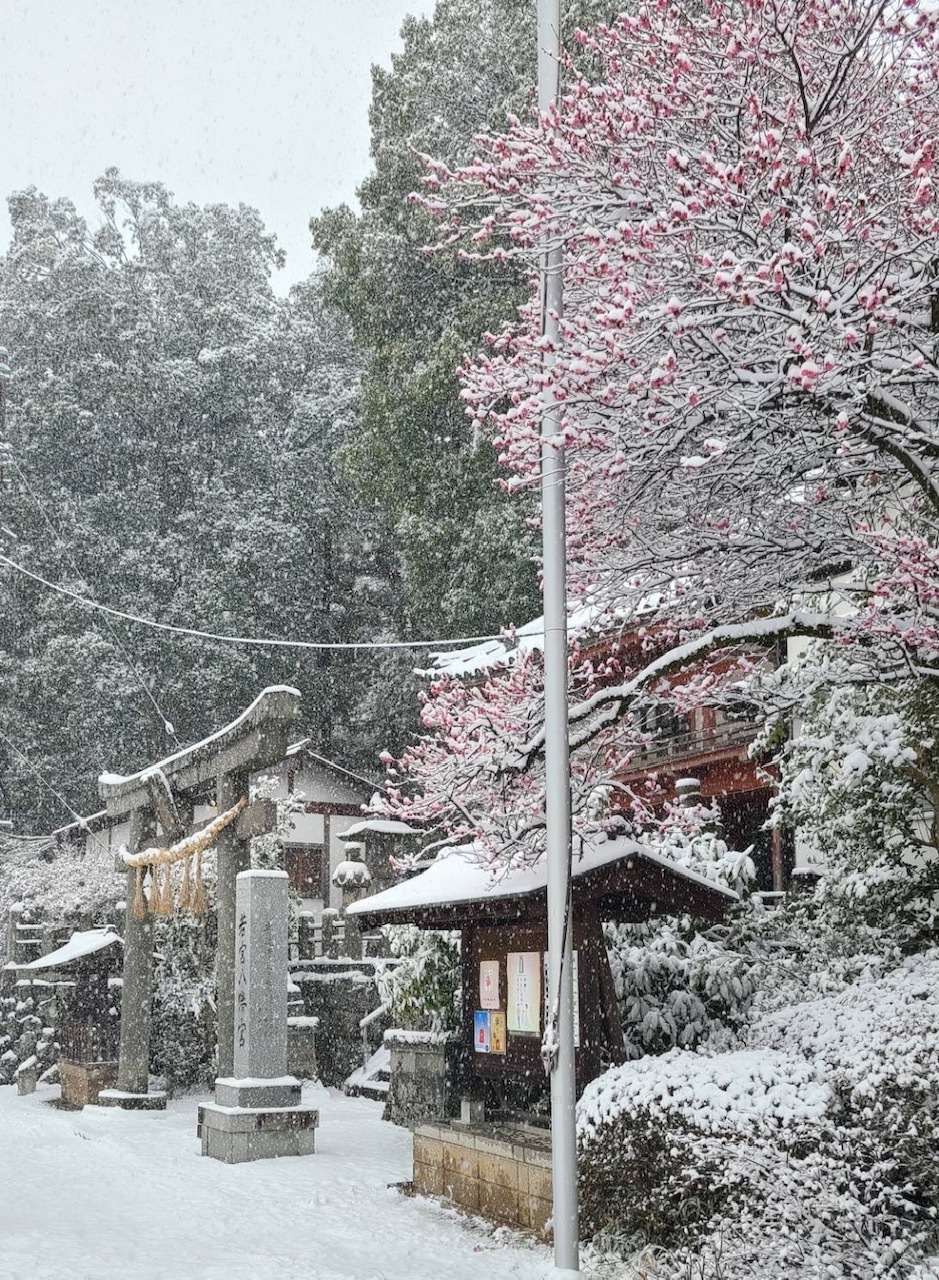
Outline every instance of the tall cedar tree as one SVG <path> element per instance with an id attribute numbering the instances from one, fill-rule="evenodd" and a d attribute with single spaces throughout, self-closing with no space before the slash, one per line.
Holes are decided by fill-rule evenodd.
<path id="1" fill-rule="evenodd" d="M 532 102 L 536 68 L 535 5 L 523 0 L 438 0 L 433 19 L 407 18 L 402 29 L 403 52 L 392 56 L 392 70 L 374 67 L 371 117 L 373 172 L 360 188 L 361 215 L 345 206 L 322 213 L 310 223 L 315 245 L 326 257 L 325 293 L 348 317 L 365 359 L 361 431 L 346 450 L 346 465 L 359 490 L 397 529 L 406 588 L 405 623 L 425 634 L 482 634 L 539 614 L 534 496 L 511 504 L 499 490 L 500 469 L 489 439 L 472 436 L 460 405 L 454 371 L 486 330 L 512 314 L 526 293 L 525 272 L 509 261 L 469 270 L 455 255 L 428 257 L 420 251 L 434 231 L 424 211 L 409 201 L 423 171 L 418 153 L 426 152 L 454 163 L 472 157 L 476 135 L 486 127 L 503 128 L 507 113 Z M 567 5 L 566 30 L 614 14 L 618 6 L 596 0 Z"/>
<path id="2" fill-rule="evenodd" d="M 269 284 L 281 254 L 252 209 L 177 204 L 160 184 L 129 182 L 112 170 L 95 185 L 102 226 L 93 232 L 68 203 L 28 190 L 10 198 L 14 238 L 2 267 L 0 339 L 11 349 L 14 371 L 8 429 L 16 461 L 2 509 L 13 559 L 48 578 L 119 609 L 179 625 L 250 636 L 283 636 L 328 641 L 370 638 L 389 629 L 394 565 L 380 524 L 357 509 L 334 467 L 334 458 L 357 426 L 359 365 L 342 319 L 324 307 L 316 279 L 279 300 Z M 320 748 L 366 766 L 396 710 L 376 667 L 362 658 L 250 648 L 175 637 L 103 618 L 8 570 L 0 583 L 0 727 L 21 753 L 0 744 L 2 805 L 24 829 L 60 824 L 69 817 L 39 779 L 44 774 L 79 812 L 95 804 L 94 780 L 101 770 L 130 770 L 229 721 L 266 683 L 295 683 L 303 691 L 305 727 Z"/>

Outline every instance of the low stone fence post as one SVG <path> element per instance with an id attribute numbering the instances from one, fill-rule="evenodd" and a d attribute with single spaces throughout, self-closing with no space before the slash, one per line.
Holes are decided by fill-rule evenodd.
<path id="1" fill-rule="evenodd" d="M 449 1115 L 453 1094 L 453 1053 L 459 1046 L 458 1037 L 446 1032 L 426 1032 L 392 1029 L 385 1033 L 384 1042 L 390 1051 L 390 1082 L 384 1114 L 385 1119 L 407 1127 L 423 1122 L 444 1119 Z"/>

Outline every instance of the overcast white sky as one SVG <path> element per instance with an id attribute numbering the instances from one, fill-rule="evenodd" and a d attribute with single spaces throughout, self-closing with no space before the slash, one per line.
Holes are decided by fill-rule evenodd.
<path id="1" fill-rule="evenodd" d="M 180 201 L 246 203 L 257 207 L 287 253 L 287 268 L 275 283 L 279 292 L 308 274 L 314 262 L 307 227 L 309 217 L 323 207 L 354 200 L 355 188 L 368 171 L 368 113 L 371 63 L 387 64 L 400 45 L 400 24 L 406 13 L 431 14 L 432 0 L 130 0 L 4 0 L 0 8 L 0 195 L 0 245 L 7 246 L 10 230 L 5 201 L 10 192 L 33 184 L 51 196 L 68 196 L 87 217 L 93 213 L 92 183 L 111 164 L 131 179 L 164 181 Z"/>

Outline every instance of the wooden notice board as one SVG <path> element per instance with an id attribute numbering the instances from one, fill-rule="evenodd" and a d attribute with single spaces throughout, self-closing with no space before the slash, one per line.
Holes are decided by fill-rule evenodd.
<path id="1" fill-rule="evenodd" d="M 547 932 L 545 923 L 516 922 L 496 925 L 464 926 L 462 947 L 464 1033 L 469 1053 L 469 1072 L 483 1079 L 543 1079 L 541 1048 L 547 1004 L 545 987 Z M 609 965 L 598 918 L 575 919 L 573 941 L 578 958 L 577 977 L 579 1047 L 575 1050 L 578 1090 L 599 1073 L 609 1062 L 622 1060 L 622 1037 Z"/>

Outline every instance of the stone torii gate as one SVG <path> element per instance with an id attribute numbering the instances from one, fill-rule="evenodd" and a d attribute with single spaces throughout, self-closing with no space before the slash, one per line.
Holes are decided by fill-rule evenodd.
<path id="1" fill-rule="evenodd" d="M 162 840 L 174 843 L 193 830 L 193 814 L 196 804 L 213 804 L 220 815 L 248 796 L 249 776 L 283 760 L 299 710 L 300 693 L 287 686 L 266 688 L 239 718 L 215 734 L 131 776 L 100 775 L 98 789 L 110 819 L 129 822 L 128 850 L 138 854 L 153 843 L 159 825 Z M 148 1093 L 153 955 L 152 914 L 146 906 L 141 919 L 133 908 L 138 872 L 127 868 L 126 914 L 117 1089 L 103 1093 L 98 1101 L 128 1108 L 158 1109 L 165 1105 L 165 1096 Z M 255 801 L 217 836 L 218 982 L 217 996 L 219 1076 L 232 1076 L 234 1063 L 235 892 L 237 874 L 250 868 L 250 839 L 274 828 L 277 808 L 273 801 Z"/>

